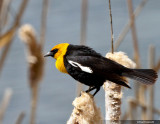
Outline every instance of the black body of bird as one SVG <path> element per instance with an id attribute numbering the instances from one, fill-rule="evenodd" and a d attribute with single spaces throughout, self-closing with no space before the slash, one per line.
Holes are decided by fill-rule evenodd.
<path id="1" fill-rule="evenodd" d="M 63 44 L 59 44 L 52 48 L 52 50 L 44 56 L 51 56 L 56 59 L 57 59 L 56 64 L 57 69 L 61 71 L 62 72 L 67 73 L 71 76 L 76 80 L 90 87 L 89 88 L 86 92 L 89 92 L 95 89 L 96 89 L 95 94 L 94 92 L 93 96 L 99 91 L 101 86 L 103 85 L 106 80 L 108 80 L 117 84 L 120 85 L 130 88 L 126 83 L 126 80 L 122 77 L 125 77 L 133 79 L 138 81 L 139 82 L 147 85 L 154 84 L 157 78 L 157 74 L 154 70 L 150 69 L 133 69 L 127 68 L 120 64 L 116 62 L 106 58 L 92 49 L 86 46 L 78 45 L 73 45 L 66 43 L 61 43 Z"/>

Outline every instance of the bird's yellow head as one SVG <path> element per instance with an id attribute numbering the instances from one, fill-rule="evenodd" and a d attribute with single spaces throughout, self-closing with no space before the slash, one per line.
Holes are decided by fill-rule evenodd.
<path id="1" fill-rule="evenodd" d="M 48 52 L 44 57 L 50 56 L 56 59 L 58 59 L 58 57 L 60 57 L 64 55 L 65 55 L 66 52 L 69 45 L 68 43 L 62 43 L 60 44 L 59 44 L 55 46 L 51 49 L 52 50 Z"/>

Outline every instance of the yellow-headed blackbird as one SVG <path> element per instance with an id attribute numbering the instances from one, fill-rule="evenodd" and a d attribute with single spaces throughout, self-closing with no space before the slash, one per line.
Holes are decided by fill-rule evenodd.
<path id="1" fill-rule="evenodd" d="M 154 70 L 150 69 L 133 69 L 127 68 L 120 64 L 116 62 L 106 58 L 92 49 L 86 46 L 80 45 L 73 45 L 66 43 L 62 43 L 53 47 L 50 52 L 48 52 L 45 56 L 45 57 L 50 56 L 56 59 L 56 63 L 55 64 L 57 69 L 61 72 L 69 74 L 72 77 L 76 80 L 84 84 L 89 86 L 89 89 L 85 92 L 89 92 L 95 89 L 96 89 L 95 94 L 94 92 L 93 97 L 100 89 L 100 88 L 106 80 L 112 81 L 113 82 L 119 85 L 126 86 L 124 87 L 131 88 L 126 84 L 126 80 L 123 77 L 131 78 L 140 82 L 147 85 L 152 84 L 156 81 L 157 77 L 158 77 L 156 72 Z"/>

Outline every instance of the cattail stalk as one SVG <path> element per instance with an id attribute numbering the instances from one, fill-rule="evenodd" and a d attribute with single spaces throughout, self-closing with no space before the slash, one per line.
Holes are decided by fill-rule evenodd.
<path id="1" fill-rule="evenodd" d="M 20 38 L 23 40 L 27 47 L 27 57 L 29 68 L 29 83 L 31 91 L 31 111 L 30 124 L 35 124 L 36 122 L 35 117 L 36 119 L 36 113 L 37 105 L 39 84 L 43 76 L 43 72 L 44 62 L 43 55 L 40 44 L 38 42 L 36 38 L 35 32 L 32 26 L 27 24 L 23 26 L 22 26 L 19 31 Z"/>
<path id="2" fill-rule="evenodd" d="M 111 31 L 111 48 L 112 54 L 114 52 L 114 48 L 113 41 L 114 37 L 113 34 L 113 30 L 112 17 L 111 5 L 111 1 L 109 0 L 109 7 L 110 19 L 110 23 L 111 29 L 110 27 Z"/>
<path id="3" fill-rule="evenodd" d="M 138 40 L 136 31 L 135 18 L 134 14 L 133 13 L 133 9 L 132 0 L 127 0 L 129 14 L 131 23 L 131 32 L 133 41 L 134 55 L 134 59 L 137 65 L 137 68 L 140 68 L 141 66 L 139 51 L 138 44 Z M 146 93 L 146 86 L 142 85 L 140 85 L 137 83 L 135 83 L 135 97 L 142 102 L 143 102 L 147 101 L 145 100 L 146 98 L 145 99 L 146 95 L 145 97 Z M 144 119 L 145 120 L 147 116 L 146 114 L 147 112 L 145 108 L 142 108 L 142 115 L 141 113 L 142 119 Z"/>
<path id="4" fill-rule="evenodd" d="M 22 124 L 22 122 L 25 116 L 25 113 L 23 112 L 21 112 L 17 119 L 15 124 Z"/>
<path id="5" fill-rule="evenodd" d="M 9 11 L 9 8 L 11 4 L 11 0 L 0 0 L 0 23 L 1 21 L 0 26 L 0 35 L 3 28 L 4 30 L 4 28 L 8 21 L 8 19 L 9 13 L 8 15 Z"/>
<path id="6" fill-rule="evenodd" d="M 31 98 L 32 96 L 31 101 L 31 111 L 30 120 L 30 124 L 36 124 L 36 119 L 35 121 L 36 117 L 36 113 L 38 100 L 38 93 L 39 89 L 38 91 L 39 87 L 38 83 L 32 87 L 31 88 L 31 94 L 32 92 Z"/>
<path id="7" fill-rule="evenodd" d="M 48 10 L 49 0 L 43 0 L 42 14 L 41 17 L 41 24 L 40 37 L 40 42 L 42 49 L 44 47 L 45 39 L 46 31 L 47 17 Z"/>
<path id="8" fill-rule="evenodd" d="M 128 5 L 128 9 L 131 23 L 131 30 L 133 42 L 134 52 L 135 53 L 134 56 L 135 62 L 136 60 L 137 67 L 140 67 L 140 59 L 138 58 L 140 58 L 139 54 L 138 41 L 136 31 L 135 21 L 135 17 L 133 13 L 133 11 L 132 0 L 127 0 Z"/>
<path id="9" fill-rule="evenodd" d="M 149 99 L 150 97 L 149 102 L 149 114 L 147 119 L 152 120 L 154 119 L 154 110 L 153 112 L 154 104 L 154 85 L 150 87 L 149 88 Z M 155 60 L 155 47 L 154 46 L 150 46 L 149 49 L 149 55 L 150 53 L 149 58 L 149 62 L 150 68 L 152 68 L 153 69 L 155 65 L 154 66 Z"/>
<path id="10" fill-rule="evenodd" d="M 86 37 L 87 27 L 87 23 L 88 9 L 88 0 L 82 0 L 81 9 L 81 23 L 80 38 L 80 45 L 85 45 L 86 43 Z M 82 90 L 84 85 L 82 83 L 78 82 L 77 85 L 76 91 L 76 95 L 79 96 L 79 95 Z"/>
<path id="11" fill-rule="evenodd" d="M 74 108 L 72 113 L 67 123 L 68 124 L 102 124 L 102 118 L 100 110 L 100 108 L 97 108 L 97 107 L 94 100 L 93 96 L 88 93 L 82 92 L 81 91 L 81 96 L 76 98 L 73 102 L 72 105 L 73 103 Z"/>
<path id="12" fill-rule="evenodd" d="M 0 124 L 4 123 L 3 122 L 4 115 L 9 104 L 11 97 L 13 93 L 14 92 L 10 89 L 6 89 L 5 92 L 2 102 L 0 108 Z"/>
<path id="13" fill-rule="evenodd" d="M 160 58 L 157 64 L 154 68 L 155 71 L 156 69 L 157 73 L 160 69 Z"/>
<path id="14" fill-rule="evenodd" d="M 137 111 L 136 112 L 137 108 L 137 104 L 133 102 L 133 99 L 132 98 L 128 98 L 128 101 L 127 99 L 129 106 L 128 111 L 129 109 L 128 114 L 130 120 L 135 120 L 137 117 L 136 113 Z"/>
<path id="15" fill-rule="evenodd" d="M 121 113 L 121 101 L 122 95 L 121 86 L 109 81 L 107 81 L 104 83 L 105 97 L 106 114 L 105 120 L 106 118 L 106 122 L 107 124 L 110 123 L 119 124 L 120 117 Z M 136 66 L 134 62 L 128 58 L 129 57 L 124 54 L 126 53 L 120 52 L 114 52 L 114 54 L 110 53 L 107 53 L 106 57 L 109 59 L 113 60 L 117 62 L 118 62 L 118 63 L 130 68 L 135 68 L 135 66 Z"/>

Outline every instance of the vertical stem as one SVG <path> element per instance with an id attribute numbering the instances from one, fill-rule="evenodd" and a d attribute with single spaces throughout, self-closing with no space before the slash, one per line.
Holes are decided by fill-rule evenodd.
<path id="1" fill-rule="evenodd" d="M 138 41 L 136 31 L 135 22 L 135 18 L 133 12 L 132 0 L 127 0 L 128 5 L 128 9 L 131 23 L 131 29 L 133 41 L 133 45 L 135 54 L 134 57 L 136 61 L 138 67 L 140 67 L 140 61 L 139 57 L 140 59 L 139 54 Z"/>
<path id="2" fill-rule="evenodd" d="M 40 32 L 41 30 L 40 35 L 40 42 L 41 48 L 42 48 L 43 48 L 45 41 L 46 25 L 47 17 L 47 11 L 48 13 L 47 9 L 48 11 L 48 6 L 49 0 L 43 0 L 42 14 L 41 17 L 41 28 Z M 43 49 L 40 49 L 42 50 L 43 50 Z"/>
<path id="3" fill-rule="evenodd" d="M 131 121 L 132 120 L 134 119 L 133 110 L 133 105 L 132 101 L 129 101 L 129 110 L 128 114 L 130 115 L 128 115 Z"/>
<path id="4" fill-rule="evenodd" d="M 154 86 L 155 85 L 149 87 L 149 99 L 150 97 L 149 102 L 149 114 L 147 119 L 152 120 L 154 119 L 154 110 L 153 112 L 154 104 Z M 150 53 L 149 58 L 150 56 L 149 60 L 149 64 L 150 68 L 154 68 L 155 58 L 155 47 L 154 46 L 150 46 L 149 51 L 149 55 Z"/>
<path id="5" fill-rule="evenodd" d="M 160 58 L 156 66 L 154 67 L 155 71 L 157 71 L 158 72 L 160 68 Z"/>
<path id="6" fill-rule="evenodd" d="M 81 92 L 83 88 L 83 84 L 82 84 L 79 82 L 77 82 L 76 95 L 76 96 L 80 96 L 81 94 Z"/>
<path id="7" fill-rule="evenodd" d="M 142 86 L 142 84 L 139 91 L 139 97 L 140 95 L 139 99 L 140 103 L 145 104 L 146 100 L 146 86 Z M 147 108 L 141 107 L 141 111 L 142 109 L 141 113 L 142 111 L 141 118 L 142 120 L 146 120 L 147 118 Z"/>
<path id="8" fill-rule="evenodd" d="M 140 65 L 140 58 L 139 54 L 138 41 L 136 32 L 135 21 L 135 17 L 133 13 L 133 11 L 132 0 L 127 0 L 129 13 L 131 26 L 132 40 L 133 38 L 134 53 L 135 51 L 134 57 L 136 61 L 137 66 L 139 69 Z"/>
<path id="9" fill-rule="evenodd" d="M 22 111 L 18 117 L 18 119 L 17 119 L 15 124 L 22 124 L 23 119 L 25 115 L 24 111 L 23 113 Z"/>
<path id="10" fill-rule="evenodd" d="M 81 46 L 82 45 L 86 44 L 86 34 L 87 22 L 87 18 L 88 4 L 88 0 L 82 0 L 81 16 L 81 28 L 80 41 Z"/>
<path id="11" fill-rule="evenodd" d="M 0 14 L 2 9 L 3 0 L 0 0 Z"/>
<path id="12" fill-rule="evenodd" d="M 105 119 L 107 120 L 106 123 L 106 124 L 110 123 L 119 124 L 120 117 L 121 113 L 121 96 L 122 98 L 121 86 L 113 83 L 109 81 L 108 81 L 104 84 L 105 96 L 105 101 L 106 115 Z M 108 121 L 109 119 L 109 122 Z"/>
<path id="13" fill-rule="evenodd" d="M 105 99 L 106 115 L 106 120 L 110 120 L 110 123 L 119 124 L 120 117 L 121 113 L 121 100 L 122 96 L 121 85 L 117 85 L 117 83 L 113 83 L 109 81 L 106 81 L 104 84 L 105 95 Z M 128 68 L 133 68 L 135 67 L 135 63 L 126 56 L 125 53 L 121 52 L 115 52 L 114 54 L 110 53 L 108 53 L 106 54 L 106 58 L 110 59 Z M 127 80 L 125 79 L 127 78 L 123 77 L 124 80 Z M 116 81 L 116 78 L 114 77 L 111 78 L 115 78 Z M 124 82 L 127 83 L 127 81 Z M 120 61 L 123 60 L 125 61 Z"/>
<path id="14" fill-rule="evenodd" d="M 11 89 L 6 89 L 5 92 L 2 102 L 0 108 L 0 124 L 4 123 L 3 122 L 4 115 L 9 104 L 12 94 L 13 94 Z"/>
<path id="15" fill-rule="evenodd" d="M 0 23 L 1 21 L 0 26 L 0 33 L 1 35 L 2 31 L 6 25 L 7 19 L 9 14 L 8 10 L 9 12 L 9 8 L 11 4 L 11 0 L 1 0 L 0 3 Z"/>
<path id="16" fill-rule="evenodd" d="M 113 53 L 114 52 L 113 39 L 114 38 L 113 33 L 113 29 L 112 22 L 112 18 L 111 5 L 111 1 L 109 0 L 109 6 L 110 18 L 111 31 L 111 52 Z"/>
<path id="17" fill-rule="evenodd" d="M 34 85 L 33 86 L 31 89 L 32 96 L 30 97 L 32 97 L 31 102 L 31 111 L 30 124 L 36 124 L 36 112 L 37 106 L 38 94 L 38 90 L 39 86 L 38 88 L 38 83 L 34 83 L 36 84 Z"/>
<path id="18" fill-rule="evenodd" d="M 13 40 L 9 41 L 9 43 L 5 46 L 3 51 L 2 52 L 0 59 L 0 75 L 1 75 L 3 67 L 4 67 L 4 63 L 5 61 L 11 46 L 12 42 L 12 41 Z"/>
<path id="19" fill-rule="evenodd" d="M 118 124 L 120 119 L 121 111 L 121 94 L 122 94 L 121 90 L 121 86 L 111 83 L 113 82 L 108 81 L 104 84 L 105 96 L 105 101 L 106 113 L 106 117 L 105 119 L 110 121 L 109 123 L 113 123 Z M 111 50 L 112 54 L 114 53 L 113 38 L 113 33 L 112 18 L 111 5 L 111 1 L 109 0 L 109 7 L 110 17 L 111 33 Z M 107 123 L 109 122 L 105 122 Z"/>
<path id="20" fill-rule="evenodd" d="M 86 43 L 86 32 L 87 28 L 86 30 L 87 26 L 87 16 L 88 12 L 87 14 L 88 8 L 88 0 L 82 0 L 81 11 L 81 28 L 80 39 L 80 43 L 81 45 L 85 45 Z M 79 83 L 77 85 L 76 92 L 77 96 L 79 96 L 81 91 L 82 91 L 83 87 L 83 84 Z"/>
<path id="21" fill-rule="evenodd" d="M 137 119 L 136 111 L 137 103 L 136 104 L 137 100 L 136 102 L 133 98 L 129 98 L 131 99 L 128 99 L 129 107 L 129 111 L 128 112 L 129 116 L 128 114 L 130 120 L 134 120 Z M 131 123 L 129 124 L 133 124 L 136 122 L 131 121 Z"/>
<path id="22" fill-rule="evenodd" d="M 127 0 L 128 5 L 128 9 L 130 18 L 130 23 L 132 35 L 133 42 L 134 52 L 134 58 L 137 65 L 137 68 L 141 67 L 140 66 L 140 59 L 139 52 L 138 43 L 136 31 L 135 25 L 134 20 L 135 22 L 135 17 L 133 13 L 133 11 L 132 0 Z M 135 83 L 135 96 L 138 100 L 139 98 L 140 89 L 137 83 Z"/>

